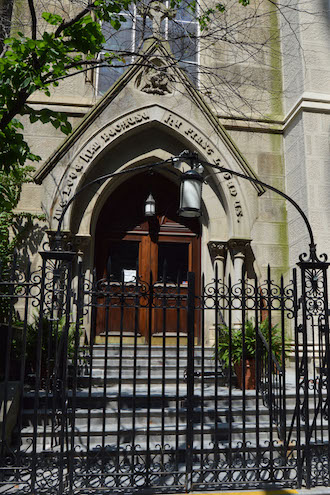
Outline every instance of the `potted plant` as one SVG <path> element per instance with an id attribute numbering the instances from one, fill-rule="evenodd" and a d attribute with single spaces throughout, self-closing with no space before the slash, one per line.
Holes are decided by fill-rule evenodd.
<path id="1" fill-rule="evenodd" d="M 245 389 L 255 389 L 256 383 L 256 366 L 255 361 L 257 349 L 257 339 L 256 330 L 253 320 L 247 319 L 244 326 L 245 340 L 245 350 L 243 347 L 243 328 L 232 328 L 231 333 L 227 327 L 223 325 L 219 328 L 218 335 L 218 350 L 217 357 L 223 364 L 224 368 L 228 368 L 231 364 L 233 366 L 237 377 L 239 388 L 243 388 L 243 372 L 244 370 Z M 271 330 L 271 350 L 278 363 L 281 363 L 282 357 L 282 340 L 281 331 L 277 323 Z M 258 350 L 258 357 L 261 361 L 265 359 L 267 354 L 265 343 L 269 344 L 269 330 L 268 317 L 264 321 L 260 322 L 259 327 L 260 332 L 265 342 L 260 338 Z M 243 366 L 243 349 L 244 353 L 245 364 Z M 231 361 L 230 358 L 230 348 L 231 350 Z"/>
<path id="2" fill-rule="evenodd" d="M 59 320 L 51 320 L 47 314 L 42 317 L 40 322 L 40 317 L 37 312 L 33 317 L 32 323 L 27 324 L 26 331 L 26 343 L 25 347 L 26 367 L 27 374 L 34 374 L 36 371 L 38 342 L 41 337 L 41 360 L 40 364 L 41 372 L 41 378 L 46 378 L 51 376 L 54 371 L 55 363 L 55 357 L 57 352 L 62 352 L 60 342 L 63 336 L 66 318 L 64 314 Z M 67 341 L 67 355 L 69 359 L 73 359 L 75 348 L 75 332 L 76 327 L 75 323 L 70 322 L 69 327 Z M 24 323 L 17 320 L 17 326 L 21 328 L 21 334 L 19 338 L 13 339 L 13 356 L 21 360 L 23 351 L 22 331 Z M 39 327 L 41 324 L 41 336 Z M 81 332 L 79 327 L 79 339 Z M 61 356 L 57 357 L 61 360 Z"/>

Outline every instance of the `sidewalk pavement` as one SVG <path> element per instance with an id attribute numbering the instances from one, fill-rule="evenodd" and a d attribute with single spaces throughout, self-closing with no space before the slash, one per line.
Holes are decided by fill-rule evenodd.
<path id="1" fill-rule="evenodd" d="M 311 489 L 304 488 L 300 489 L 277 489 L 251 490 L 223 491 L 219 491 L 205 492 L 201 491 L 197 492 L 189 492 L 189 495 L 330 495 L 330 487 L 315 487 Z M 187 495 L 185 492 L 178 495 Z"/>

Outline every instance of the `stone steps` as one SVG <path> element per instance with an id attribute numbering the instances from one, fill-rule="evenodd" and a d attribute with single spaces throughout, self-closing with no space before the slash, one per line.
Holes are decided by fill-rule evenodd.
<path id="1" fill-rule="evenodd" d="M 103 437 L 106 444 L 115 446 L 119 444 L 121 448 L 129 447 L 134 444 L 141 447 L 147 444 L 147 437 L 149 437 L 149 448 L 155 448 L 161 444 L 172 446 L 176 445 L 176 437 L 182 446 L 186 445 L 187 425 L 179 425 L 178 429 L 170 425 L 165 425 L 163 429 L 159 427 L 152 425 L 148 427 L 137 427 L 133 430 L 132 428 L 121 426 L 119 434 L 114 424 L 112 429 L 107 428 L 104 432 L 101 426 L 92 428 L 75 427 L 73 432 L 69 426 L 68 435 L 71 442 L 74 437 L 75 444 L 81 446 L 82 449 L 86 448 L 89 439 L 89 443 L 90 447 L 96 447 L 102 444 Z M 206 446 L 216 442 L 221 447 L 227 446 L 229 439 L 229 425 L 224 423 L 205 423 L 202 428 L 198 425 L 194 425 L 194 439 L 195 445 L 201 445 L 201 433 L 203 433 L 203 441 Z M 40 448 L 44 442 L 44 438 L 47 443 L 53 438 L 59 438 L 59 430 L 55 433 L 49 425 L 45 428 L 41 425 L 37 430 L 38 434 L 37 439 L 37 444 Z M 244 430 L 245 441 L 251 443 L 251 445 L 256 444 L 256 429 L 254 425 L 246 423 Z M 231 440 L 238 442 L 242 440 L 243 436 L 243 428 L 242 423 L 233 423 L 231 425 Z M 260 422 L 259 427 L 259 442 L 266 443 L 269 438 L 269 422 Z M 22 433 L 22 447 L 26 449 L 30 444 L 30 439 L 33 434 L 33 427 L 26 427 Z M 273 433 L 276 439 L 276 431 L 273 427 Z"/>
<path id="2" fill-rule="evenodd" d="M 97 450 L 101 444 L 115 451 L 120 444 L 120 449 L 130 449 L 138 444 L 142 450 L 146 448 L 155 449 L 165 444 L 172 450 L 180 445 L 184 451 L 187 431 L 187 384 L 184 378 L 187 365 L 187 347 L 165 348 L 158 346 L 139 346 L 110 344 L 107 349 L 108 356 L 105 360 L 105 345 L 94 345 L 92 357 L 87 355 L 88 349 L 81 349 L 79 373 L 76 392 L 69 390 L 67 397 L 67 438 L 84 451 L 88 448 Z M 194 396 L 190 398 L 193 414 L 194 445 L 212 449 L 212 445 L 228 448 L 230 435 L 232 442 L 250 442 L 250 446 L 266 444 L 272 431 L 273 439 L 278 439 L 276 425 L 270 424 L 269 411 L 260 393 L 250 389 L 243 392 L 235 387 L 235 380 L 229 390 L 219 364 L 216 386 L 214 370 L 214 349 L 195 347 L 195 373 L 205 372 L 207 376 L 194 378 Z M 37 427 L 37 450 L 56 449 L 61 435 L 61 397 L 59 392 L 54 398 L 52 393 L 41 389 L 38 394 Z M 24 392 L 22 449 L 30 450 L 33 431 L 33 419 L 35 392 L 31 389 Z M 286 400 L 287 408 L 287 428 L 289 428 L 295 405 L 295 390 L 291 383 L 287 388 Z M 52 408 L 54 402 L 58 405 L 55 415 Z M 314 410 L 314 405 L 311 399 L 311 416 Z M 204 353 L 204 366 L 200 364 Z M 74 369 L 69 366 L 69 376 Z M 295 440 L 295 430 L 291 438 Z M 69 377 L 69 384 L 74 382 Z M 318 420 L 316 426 L 321 427 Z M 151 361 L 149 366 L 150 351 Z"/>
<path id="3" fill-rule="evenodd" d="M 165 425 L 173 425 L 177 423 L 186 425 L 187 415 L 186 409 L 179 405 L 178 410 L 174 407 L 154 408 L 135 409 L 134 414 L 136 427 L 146 427 L 149 415 L 153 426 L 161 425 L 163 414 Z M 91 427 L 103 424 L 103 417 L 106 417 L 106 426 L 113 424 L 117 424 L 119 414 L 117 408 L 109 408 L 88 409 L 77 408 L 74 413 L 75 421 L 75 426 L 79 426 L 84 427 L 90 422 Z M 218 409 L 216 414 L 213 408 L 195 408 L 193 414 L 193 422 L 196 424 L 216 422 L 214 421 L 228 422 L 231 416 L 232 422 L 242 422 L 243 412 L 241 409 L 232 409 L 230 412 L 227 408 Z M 120 409 L 120 425 L 129 427 L 133 424 L 132 409 Z M 38 410 L 39 425 L 47 424 L 51 424 L 53 414 L 51 409 L 44 410 L 40 409 Z M 24 411 L 23 419 L 25 425 L 32 426 L 33 409 Z M 255 411 L 251 408 L 245 411 L 245 419 L 247 422 L 255 420 Z M 263 407 L 260 411 L 259 418 L 262 421 L 267 421 L 269 417 L 269 413 L 267 408 Z M 72 422 L 72 411 L 70 408 L 69 413 L 70 422 Z"/>

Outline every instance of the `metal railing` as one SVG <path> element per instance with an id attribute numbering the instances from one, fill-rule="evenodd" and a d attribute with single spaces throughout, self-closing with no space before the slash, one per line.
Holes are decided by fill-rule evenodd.
<path id="1" fill-rule="evenodd" d="M 37 272 L 21 269 L 16 262 L 0 275 L 0 302 L 5 323 L 1 325 L 2 351 L 0 369 L 2 380 L 2 406 L 0 487 L 8 493 L 43 493 L 46 485 L 56 494 L 106 490 L 117 493 L 150 489 L 154 492 L 270 486 L 309 486 L 329 483 L 329 441 L 328 400 L 329 394 L 329 339 L 326 264 L 314 261 L 301 264 L 302 291 L 299 299 L 296 272 L 286 286 L 282 278 L 275 284 L 269 269 L 265 282 L 243 279 L 235 282 L 220 280 L 217 275 L 207 282 L 202 274 L 200 288 L 194 281 L 194 274 L 188 274 L 188 284 L 168 284 L 163 273 L 163 283 L 138 279 L 132 282 L 109 283 L 109 278 L 87 280 L 80 264 L 75 264 L 74 253 L 56 251 L 43 253 L 43 265 Z M 295 369 L 287 366 L 286 336 L 292 325 L 294 332 Z M 82 325 L 88 330 L 82 347 Z M 255 380 L 254 390 L 248 385 L 252 374 Z M 249 363 L 252 353 L 256 364 Z"/>

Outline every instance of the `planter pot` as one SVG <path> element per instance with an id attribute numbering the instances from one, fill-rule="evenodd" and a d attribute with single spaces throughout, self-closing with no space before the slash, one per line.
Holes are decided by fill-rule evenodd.
<path id="1" fill-rule="evenodd" d="M 254 390 L 256 387 L 256 367 L 255 358 L 245 360 L 245 372 L 244 381 L 246 390 Z M 242 361 L 239 362 L 234 364 L 234 369 L 237 377 L 238 387 L 243 390 L 243 365 Z"/>

